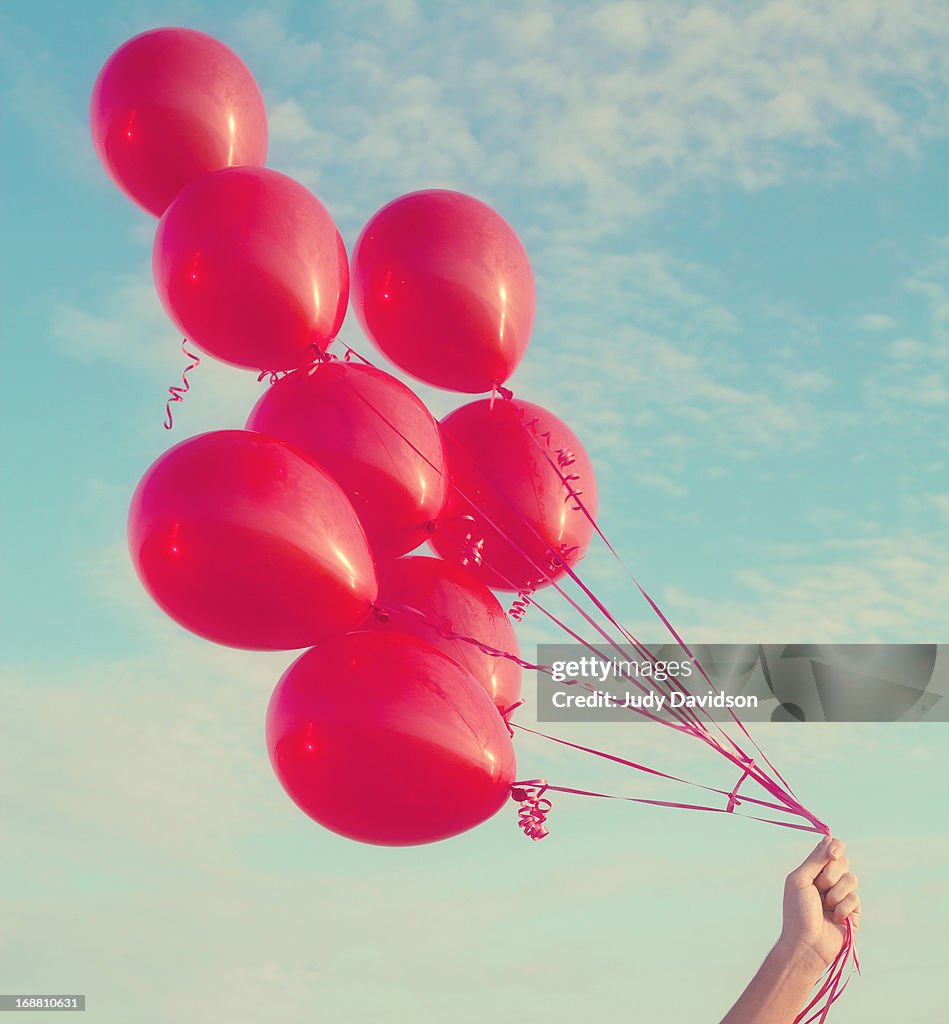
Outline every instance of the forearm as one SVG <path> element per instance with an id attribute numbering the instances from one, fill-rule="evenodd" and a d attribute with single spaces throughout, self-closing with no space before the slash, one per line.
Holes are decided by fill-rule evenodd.
<path id="1" fill-rule="evenodd" d="M 738 1000 L 720 1024 L 791 1024 L 806 1004 L 810 993 L 821 973 L 821 967 L 808 952 L 781 939 L 770 952 L 756 974 Z"/>

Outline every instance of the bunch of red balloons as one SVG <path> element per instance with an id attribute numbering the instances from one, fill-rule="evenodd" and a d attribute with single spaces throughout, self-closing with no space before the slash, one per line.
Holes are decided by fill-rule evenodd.
<path id="1" fill-rule="evenodd" d="M 91 129 L 98 155 L 117 186 L 159 221 L 153 248 L 154 283 L 167 314 L 193 344 L 225 363 L 254 370 L 271 381 L 241 430 L 215 431 L 187 439 L 163 454 L 143 475 L 131 503 L 127 538 L 136 572 L 153 600 L 181 626 L 215 643 L 253 650 L 306 650 L 277 683 L 267 712 L 266 739 L 273 768 L 290 797 L 312 818 L 339 834 L 370 843 L 400 845 L 438 841 L 486 821 L 511 794 L 516 761 L 506 716 L 519 699 L 521 670 L 512 622 L 492 590 L 520 593 L 519 611 L 532 591 L 558 579 L 583 556 L 594 530 L 596 487 L 592 467 L 577 437 L 553 412 L 513 397 L 504 385 L 524 356 L 533 326 L 536 292 L 527 252 L 511 227 L 487 205 L 462 193 L 434 189 L 398 197 L 370 218 L 350 257 L 326 207 L 299 182 L 266 167 L 267 123 L 262 94 L 246 66 L 223 43 L 196 31 L 168 27 L 144 33 L 121 45 L 101 69 L 91 100 Z M 437 422 L 413 390 L 373 365 L 329 353 L 347 311 L 352 283 L 352 306 L 367 336 L 393 364 L 429 385 L 481 396 Z M 440 558 L 411 554 L 428 541 Z"/>

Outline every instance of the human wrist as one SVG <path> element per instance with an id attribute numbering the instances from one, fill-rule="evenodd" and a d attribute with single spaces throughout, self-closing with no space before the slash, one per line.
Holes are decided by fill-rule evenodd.
<path id="1" fill-rule="evenodd" d="M 808 979 L 813 986 L 828 966 L 826 962 L 814 948 L 814 947 L 799 937 L 782 933 L 772 950 L 772 955 L 778 959 L 790 970 Z"/>

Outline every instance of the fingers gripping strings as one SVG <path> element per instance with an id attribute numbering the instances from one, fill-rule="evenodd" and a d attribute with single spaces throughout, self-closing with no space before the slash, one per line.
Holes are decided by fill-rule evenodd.
<path id="1" fill-rule="evenodd" d="M 166 406 L 166 415 L 163 428 L 170 431 L 173 427 L 173 418 L 171 410 L 171 404 L 184 401 L 183 397 L 190 389 L 190 383 L 187 378 L 189 373 L 197 367 L 201 361 L 199 356 L 188 349 L 188 340 L 183 338 L 181 348 L 183 354 L 191 360 L 182 372 L 181 379 L 183 383 L 179 386 L 169 386 L 169 396 Z"/>

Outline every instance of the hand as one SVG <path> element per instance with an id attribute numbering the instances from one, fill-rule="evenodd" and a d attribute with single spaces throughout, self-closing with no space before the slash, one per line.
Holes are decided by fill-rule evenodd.
<path id="1" fill-rule="evenodd" d="M 851 871 L 843 842 L 828 836 L 824 838 L 799 867 L 787 876 L 784 893 L 783 930 L 778 944 L 784 954 L 797 959 L 819 974 L 832 962 L 842 947 L 846 931 L 846 921 L 848 916 L 855 931 L 860 926 L 861 904 L 857 889 L 857 878 Z"/>

